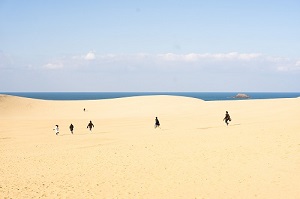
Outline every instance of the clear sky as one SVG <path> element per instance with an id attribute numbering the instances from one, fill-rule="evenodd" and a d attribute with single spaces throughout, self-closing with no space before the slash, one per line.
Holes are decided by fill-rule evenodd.
<path id="1" fill-rule="evenodd" d="M 300 92 L 300 0 L 253 0 L 249 1 L 233 0 L 210 0 L 148 0 L 116 0 L 112 1 L 96 0 L 43 0 L 0 0 L 0 92 L 19 91 L 180 91 L 273 91 Z"/>

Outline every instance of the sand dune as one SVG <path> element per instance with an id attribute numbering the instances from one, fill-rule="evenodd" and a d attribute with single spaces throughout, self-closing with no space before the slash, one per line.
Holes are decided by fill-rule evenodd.
<path id="1" fill-rule="evenodd" d="M 64 101 L 38 100 L 4 95 L 0 95 L 0 198 L 300 198 L 300 98 L 290 99 L 228 101 L 213 101 L 207 102 L 193 98 L 169 96 L 155 96 L 133 97 L 106 100 Z M 232 117 L 232 121 L 227 127 L 223 121 L 226 109 Z M 156 116 L 160 119 L 161 128 L 154 129 L 154 120 Z M 96 127 L 90 132 L 86 127 L 91 119 Z M 60 134 L 56 136 L 53 128 L 57 123 L 60 128 Z M 72 122 L 75 127 L 73 136 L 68 127 Z"/>

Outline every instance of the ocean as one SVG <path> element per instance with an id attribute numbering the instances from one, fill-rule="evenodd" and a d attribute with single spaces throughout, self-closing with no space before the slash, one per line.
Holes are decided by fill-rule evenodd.
<path id="1" fill-rule="evenodd" d="M 48 100 L 88 100 L 109 99 L 126 97 L 139 96 L 162 95 L 183 96 L 196 98 L 201 99 L 207 101 L 232 100 L 249 100 L 247 99 L 243 99 L 233 98 L 240 92 L 0 92 L 2 94 L 6 94 L 10 95 L 30 98 Z M 243 92 L 243 94 L 246 94 L 251 97 L 248 99 L 266 99 L 287 98 L 291 98 L 300 97 L 300 92 Z"/>

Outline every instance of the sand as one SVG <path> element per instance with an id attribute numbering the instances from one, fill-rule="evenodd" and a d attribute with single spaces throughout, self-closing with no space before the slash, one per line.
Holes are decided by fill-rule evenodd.
<path id="1" fill-rule="evenodd" d="M 0 198 L 155 198 L 261 198 L 300 198 L 300 98 L 285 99 L 227 101 L 213 101 L 207 102 L 193 98 L 169 96 L 149 96 L 102 100 L 74 101 L 54 101 L 31 99 L 4 95 L 0 95 Z M 226 109 L 232 117 L 232 121 L 227 127 L 223 120 Z M 154 129 L 154 122 L 156 115 L 162 124 L 160 128 Z M 91 119 L 95 126 L 91 133 L 86 127 Z M 53 128 L 57 123 L 60 128 L 60 134 L 56 136 Z M 68 129 L 71 123 L 75 126 L 73 136 Z"/>

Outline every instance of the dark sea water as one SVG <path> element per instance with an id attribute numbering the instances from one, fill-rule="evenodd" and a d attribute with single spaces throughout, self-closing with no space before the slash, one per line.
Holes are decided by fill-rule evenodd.
<path id="1" fill-rule="evenodd" d="M 234 98 L 239 92 L 3 92 L 0 94 L 6 94 L 16 96 L 39 99 L 48 100 L 88 100 L 109 99 L 127 97 L 138 96 L 161 95 L 183 96 L 196 98 L 201 99 L 206 101 L 229 100 L 249 100 L 247 99 L 240 99 Z M 286 98 L 291 98 L 300 97 L 300 92 L 242 92 L 247 95 L 251 97 L 248 99 L 265 99 Z"/>

